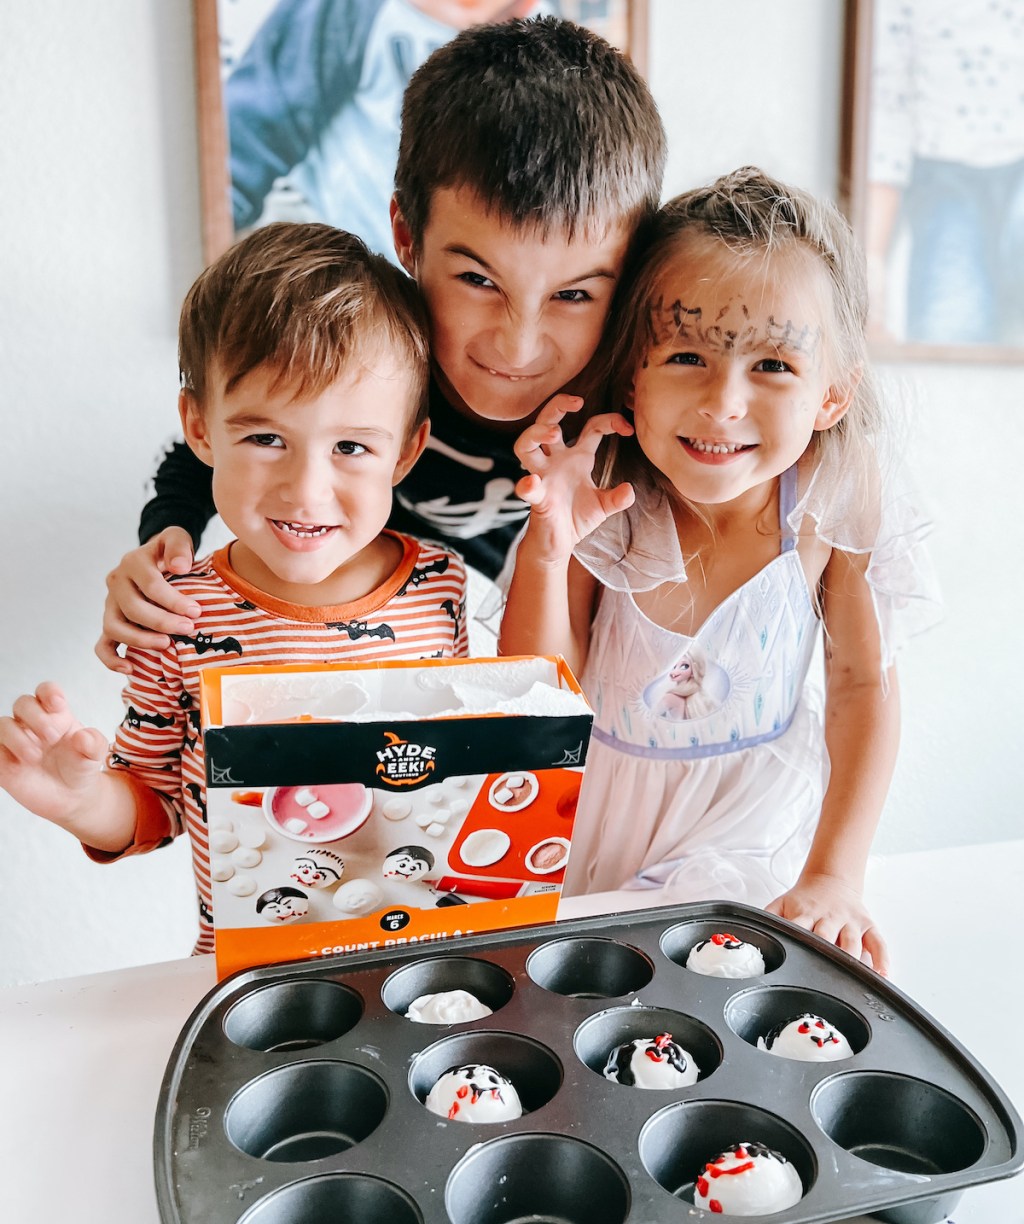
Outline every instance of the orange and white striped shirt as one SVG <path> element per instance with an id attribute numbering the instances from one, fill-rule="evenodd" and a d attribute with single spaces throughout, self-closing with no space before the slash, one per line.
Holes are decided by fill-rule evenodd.
<path id="1" fill-rule="evenodd" d="M 202 668 L 232 662 L 268 665 L 466 656 L 468 650 L 465 617 L 466 573 L 461 558 L 436 546 L 388 531 L 402 543 L 404 552 L 398 567 L 384 584 L 357 602 L 331 607 L 305 607 L 282 602 L 257 590 L 232 571 L 228 547 L 196 563 L 189 574 L 169 578 L 181 593 L 195 600 L 203 608 L 193 637 L 178 637 L 163 652 L 129 650 L 133 674 L 123 693 L 126 711 L 108 759 L 109 769 L 127 771 L 136 795 L 138 817 L 133 843 L 119 855 L 86 849 L 92 859 L 104 861 L 157 848 L 188 830 L 199 900 L 200 934 L 195 951 L 213 951 L 212 903 L 199 685 Z"/>

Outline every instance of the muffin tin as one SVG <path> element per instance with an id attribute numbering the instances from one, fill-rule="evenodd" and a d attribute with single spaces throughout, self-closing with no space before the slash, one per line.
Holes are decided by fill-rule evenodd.
<path id="1" fill-rule="evenodd" d="M 957 1042 L 903 993 L 831 945 L 763 911 L 737 904 L 705 903 L 587 919 L 245 971 L 224 981 L 200 1004 L 179 1037 L 164 1077 L 154 1130 L 157 1199 L 164 1224 L 515 1224 L 657 1224 L 716 1217 L 692 1206 L 693 1180 L 705 1162 L 737 1141 L 762 1141 L 787 1156 L 801 1176 L 806 1194 L 796 1206 L 759 1219 L 798 1224 L 872 1214 L 893 1224 L 928 1224 L 946 1217 L 966 1187 L 1015 1174 L 1021 1167 L 1020 1119 L 999 1087 Z M 512 1080 L 527 1112 L 517 1120 L 487 1126 L 452 1122 L 429 1113 L 422 1103 L 433 1081 L 455 1064 L 488 1062 Z M 702 1076 L 693 1087 L 643 1091 L 608 1081 L 601 1074 L 610 1049 L 626 1040 L 668 1031 L 696 1058 Z M 856 1053 L 841 1063 L 803 1063 L 757 1050 L 756 1041 L 782 1019 L 803 1011 L 818 1012 L 844 1032 Z M 766 961 L 765 976 L 735 981 L 701 976 L 683 967 L 692 945 L 723 929 L 759 946 Z M 403 1012 L 421 993 L 467 988 L 494 1010 L 483 1019 L 447 1027 L 412 1023 Z"/>

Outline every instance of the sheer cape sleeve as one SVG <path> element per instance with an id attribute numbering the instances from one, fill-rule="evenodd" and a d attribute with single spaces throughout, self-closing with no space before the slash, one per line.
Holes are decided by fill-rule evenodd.
<path id="1" fill-rule="evenodd" d="M 896 440 L 875 440 L 875 468 L 861 479 L 837 458 L 825 458 L 812 469 L 787 522 L 794 531 L 806 530 L 809 519 L 817 536 L 832 548 L 853 554 L 870 554 L 866 573 L 880 634 L 883 672 L 893 664 L 899 650 L 912 637 L 938 623 L 942 615 L 941 593 L 926 542 L 934 526 L 931 511 L 898 452 Z"/>
<path id="2" fill-rule="evenodd" d="M 855 554 L 871 554 L 866 573 L 880 634 L 883 672 L 888 670 L 904 642 L 933 625 L 941 618 L 941 597 L 925 541 L 932 528 L 932 516 L 892 447 L 876 449 L 877 467 L 864 479 L 836 460 L 825 457 L 800 474 L 796 504 L 786 519 L 794 533 L 812 531 L 832 548 Z M 639 486 L 634 506 L 607 521 L 577 545 L 575 558 L 603 584 L 615 590 L 636 593 L 651 590 L 664 583 L 686 581 L 686 568 L 667 494 L 661 488 Z"/>

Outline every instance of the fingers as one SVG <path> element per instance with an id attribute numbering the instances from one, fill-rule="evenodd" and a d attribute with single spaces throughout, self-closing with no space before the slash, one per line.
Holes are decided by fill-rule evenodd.
<path id="1" fill-rule="evenodd" d="M 22 695 L 14 702 L 12 738 L 28 752 L 38 757 L 42 749 L 53 745 L 75 725 L 75 720 L 59 687 L 51 682 L 43 682 L 32 695 Z"/>
<path id="2" fill-rule="evenodd" d="M 517 497 L 524 502 L 532 506 L 541 504 L 544 498 L 544 482 L 539 475 L 531 474 L 521 478 L 515 485 L 515 492 Z"/>
<path id="3" fill-rule="evenodd" d="M 625 482 L 612 489 L 604 489 L 598 490 L 598 499 L 602 510 L 607 515 L 620 512 L 630 507 L 635 499 L 635 492 L 631 483 Z"/>
<path id="4" fill-rule="evenodd" d="M 889 977 L 891 970 L 891 959 L 886 942 L 873 926 L 864 933 L 863 946 L 870 959 L 871 966 L 883 977 Z"/>
<path id="5" fill-rule="evenodd" d="M 104 763 L 109 749 L 109 744 L 106 737 L 97 728 L 87 727 L 81 727 L 68 738 L 69 745 L 78 756 L 93 762 Z"/>
<path id="6" fill-rule="evenodd" d="M 156 545 L 159 550 L 156 559 L 159 568 L 176 574 L 187 573 L 193 564 L 194 556 L 191 538 L 183 528 L 171 527 L 156 535 L 150 543 Z"/>
<path id="7" fill-rule="evenodd" d="M 513 450 L 523 467 L 533 471 L 543 467 L 545 462 L 553 452 L 566 449 L 561 429 L 557 424 L 542 423 L 538 421 L 523 431 L 514 444 Z"/>
<path id="8" fill-rule="evenodd" d="M 192 599 L 180 593 L 151 562 L 143 563 L 138 559 L 128 566 L 124 562 L 107 576 L 108 597 L 104 617 L 105 623 L 109 617 L 118 624 L 122 621 L 134 622 L 145 628 L 166 633 L 192 631 L 194 618 L 200 614 L 199 605 Z"/>
<path id="9" fill-rule="evenodd" d="M 104 666 L 113 672 L 127 676 L 133 673 L 132 665 L 118 653 L 119 642 L 102 636 L 94 645 L 94 652 Z"/>
<path id="10" fill-rule="evenodd" d="M 567 413 L 577 411 L 582 407 L 584 402 L 583 398 L 565 393 L 559 393 L 552 397 L 537 414 L 534 423 L 545 425 L 559 425 Z"/>
<path id="11" fill-rule="evenodd" d="M 634 428 L 620 413 L 605 413 L 589 418 L 574 444 L 575 448 L 595 455 L 602 440 L 607 436 L 614 434 L 621 436 L 631 436 L 634 432 Z"/>

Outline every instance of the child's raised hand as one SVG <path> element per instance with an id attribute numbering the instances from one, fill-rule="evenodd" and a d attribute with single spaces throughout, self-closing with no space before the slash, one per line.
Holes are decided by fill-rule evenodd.
<path id="1" fill-rule="evenodd" d="M 192 540 L 183 528 L 170 527 L 155 536 L 145 544 L 127 553 L 107 578 L 108 595 L 104 607 L 103 632 L 94 649 L 96 654 L 109 670 L 131 675 L 131 665 L 116 652 L 119 644 L 145 649 L 162 650 L 170 644 L 169 634 L 188 634 L 194 631 L 194 619 L 200 612 L 198 605 L 178 592 L 164 577 L 164 572 L 183 574 L 191 568 L 193 557 Z"/>
<path id="2" fill-rule="evenodd" d="M 516 484 L 516 494 L 531 507 L 529 531 L 536 548 L 539 542 L 543 554 L 554 561 L 569 557 L 576 544 L 613 514 L 626 509 L 634 502 L 634 492 L 630 484 L 623 483 L 611 489 L 597 488 L 592 477 L 598 448 L 603 438 L 613 434 L 630 436 L 634 429 L 619 413 L 598 414 L 588 420 L 573 444 L 566 444 L 560 424 L 568 412 L 578 410 L 583 402 L 579 397 L 556 395 L 539 413 L 534 423 L 525 430 L 514 446 L 515 453 L 529 473 Z"/>
<path id="3" fill-rule="evenodd" d="M 822 874 L 800 876 L 794 887 L 767 906 L 768 912 L 776 914 L 810 931 L 868 964 L 883 976 L 889 976 L 890 962 L 886 944 L 868 912 L 858 891 L 835 877 Z"/>
<path id="4" fill-rule="evenodd" d="M 11 716 L 0 717 L 0 784 L 20 804 L 36 814 L 64 827 L 73 822 L 90 803 L 100 778 L 107 751 L 107 741 L 99 730 L 84 727 L 75 719 L 60 688 L 51 681 L 38 686 L 34 695 L 23 695 L 15 701 Z"/>

